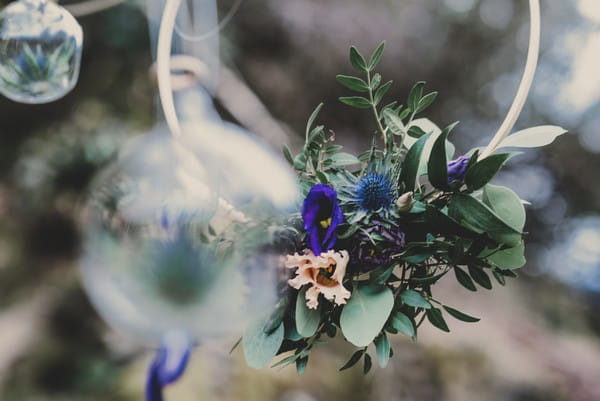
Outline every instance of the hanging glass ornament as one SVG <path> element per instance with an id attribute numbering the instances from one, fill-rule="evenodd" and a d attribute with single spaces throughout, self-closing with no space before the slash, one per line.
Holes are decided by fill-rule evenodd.
<path id="1" fill-rule="evenodd" d="M 85 233 L 84 255 L 81 265 L 82 278 L 87 291 L 101 314 L 112 326 L 153 347 L 159 346 L 168 333 L 179 332 L 195 344 L 239 336 L 247 321 L 272 310 L 283 271 L 279 268 L 283 242 L 273 240 L 281 237 L 276 231 L 285 224 L 279 218 L 286 215 L 284 203 L 294 202 L 293 192 L 278 198 L 260 185 L 253 187 L 240 184 L 251 179 L 243 165 L 235 164 L 226 152 L 203 153 L 194 142 L 178 142 L 164 129 L 160 128 L 130 144 L 119 159 L 101 175 L 93 186 L 82 216 Z M 294 188 L 294 176 L 289 174 L 289 187 Z M 217 130 L 215 126 L 202 128 Z M 283 167 L 277 164 L 268 168 Z"/>
<path id="2" fill-rule="evenodd" d="M 82 46 L 82 29 L 73 16 L 64 8 L 46 0 L 20 0 L 5 7 L 0 14 L 0 93 L 12 100 L 23 103 L 37 104 L 51 102 L 64 96 L 75 87 L 79 74 Z"/>

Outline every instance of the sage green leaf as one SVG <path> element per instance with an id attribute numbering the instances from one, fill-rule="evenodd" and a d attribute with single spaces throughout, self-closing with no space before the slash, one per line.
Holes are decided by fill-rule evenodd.
<path id="1" fill-rule="evenodd" d="M 351 357 L 346 364 L 345 364 L 338 370 L 341 371 L 348 369 L 352 367 L 362 358 L 365 353 L 366 349 L 362 349 L 357 351 L 351 356 Z"/>
<path id="2" fill-rule="evenodd" d="M 420 164 L 424 148 L 431 134 L 427 134 L 418 139 L 413 146 L 412 145 L 405 157 L 401 173 L 400 179 L 405 185 L 406 191 L 412 191 L 415 187 Z"/>
<path id="3" fill-rule="evenodd" d="M 454 269 L 455 275 L 458 282 L 464 287 L 471 291 L 477 291 L 477 289 L 471 278 L 468 274 L 468 273 L 463 270 L 457 266 L 455 266 Z"/>
<path id="4" fill-rule="evenodd" d="M 393 110 L 387 110 L 384 114 L 384 118 L 387 126 L 394 135 L 400 136 L 405 134 L 405 127 L 402 121 Z"/>
<path id="5" fill-rule="evenodd" d="M 390 88 L 393 82 L 393 81 L 390 80 L 384 84 L 375 91 L 374 98 L 374 105 L 378 105 Z"/>
<path id="6" fill-rule="evenodd" d="M 308 138 L 309 134 L 314 123 L 323 106 L 324 106 L 324 103 L 320 103 L 315 109 L 312 113 L 308 120 L 306 128 L 306 138 Z"/>
<path id="7" fill-rule="evenodd" d="M 413 324 L 411 320 L 404 314 L 400 312 L 397 312 L 392 315 L 391 324 L 393 328 L 402 333 L 412 338 L 415 336 L 415 329 Z"/>
<path id="8" fill-rule="evenodd" d="M 366 62 L 364 58 L 355 46 L 351 46 L 350 51 L 350 60 L 351 64 L 357 71 L 366 72 L 367 72 L 367 66 Z"/>
<path id="9" fill-rule="evenodd" d="M 291 166 L 294 166 L 294 161 L 290 150 L 287 145 L 283 145 L 282 151 L 286 159 Z"/>
<path id="10" fill-rule="evenodd" d="M 346 87 L 352 90 L 360 92 L 366 92 L 369 90 L 369 86 L 367 84 L 363 79 L 356 77 L 344 75 L 337 75 L 336 80 Z"/>
<path id="11" fill-rule="evenodd" d="M 492 284 L 490 279 L 487 273 L 481 268 L 472 266 L 468 266 L 469 273 L 475 282 L 484 288 L 490 290 L 492 289 Z"/>
<path id="12" fill-rule="evenodd" d="M 351 154 L 340 152 L 342 153 L 337 153 L 331 156 L 332 163 L 331 166 L 334 167 L 342 167 L 359 164 L 361 163 L 359 159 L 355 156 Z"/>
<path id="13" fill-rule="evenodd" d="M 381 82 L 382 77 L 379 73 L 375 73 L 371 79 L 371 90 L 376 90 Z"/>
<path id="14" fill-rule="evenodd" d="M 377 66 L 381 59 L 382 55 L 383 54 L 386 42 L 382 41 L 378 46 L 371 56 L 370 59 L 368 67 L 369 67 L 369 70 L 372 70 Z"/>
<path id="15" fill-rule="evenodd" d="M 371 356 L 367 353 L 365 353 L 363 370 L 363 374 L 365 375 L 369 373 L 372 367 L 372 361 Z"/>
<path id="16" fill-rule="evenodd" d="M 558 137 L 568 132 L 564 128 L 556 126 L 539 126 L 537 127 L 529 128 L 512 134 L 502 141 L 498 147 L 499 148 L 509 147 L 530 148 L 541 147 L 550 144 Z"/>
<path id="17" fill-rule="evenodd" d="M 488 261 L 498 268 L 503 269 L 518 269 L 524 266 L 526 262 L 525 255 L 524 256 L 525 248 L 523 241 L 514 247 L 498 251 L 488 257 Z"/>
<path id="18" fill-rule="evenodd" d="M 410 109 L 414 111 L 418 109 L 419 101 L 421 100 L 425 83 L 424 81 L 420 81 L 415 84 L 411 90 L 409 94 L 408 101 L 408 107 L 410 107 Z"/>
<path id="19" fill-rule="evenodd" d="M 430 183 L 436 188 L 444 190 L 449 190 L 448 179 L 448 166 L 446 147 L 448 132 L 442 132 L 434 143 L 429 157 L 428 166 L 428 175 Z"/>
<path id="20" fill-rule="evenodd" d="M 249 366 L 258 369 L 265 368 L 276 355 L 284 339 L 284 326 L 282 322 L 277 329 L 269 335 L 264 332 L 265 320 L 261 320 L 247 328 L 243 336 L 242 342 L 245 358 Z"/>
<path id="21" fill-rule="evenodd" d="M 481 188 L 489 182 L 500 170 L 504 165 L 515 153 L 503 153 L 501 154 L 494 154 L 486 158 L 475 163 L 467 172 L 465 176 L 465 182 L 470 191 L 474 191 Z"/>
<path id="22" fill-rule="evenodd" d="M 296 328 L 299 334 L 306 338 L 313 336 L 316 332 L 320 323 L 321 318 L 319 309 L 309 309 L 306 304 L 306 298 L 305 296 L 307 289 L 306 285 L 298 294 L 297 301 L 296 299 L 295 316 Z"/>
<path id="23" fill-rule="evenodd" d="M 388 318 L 393 307 L 394 299 L 392 292 L 387 286 L 369 285 L 355 287 L 348 302 L 343 309 L 340 318 L 340 325 L 343 333 L 347 340 L 358 347 L 364 347 L 371 343 L 381 330 Z"/>
<path id="24" fill-rule="evenodd" d="M 375 339 L 374 342 L 376 350 L 376 354 L 379 366 L 383 368 L 387 367 L 390 359 L 390 349 L 391 349 L 389 340 L 386 335 L 387 334 L 383 333 Z"/>
<path id="25" fill-rule="evenodd" d="M 478 233 L 488 233 L 492 239 L 511 246 L 515 246 L 522 240 L 522 236 L 521 232 L 510 226 L 505 222 L 491 209 L 480 201 L 469 195 L 459 193 L 455 193 L 450 200 L 448 207 L 450 216 L 464 226 Z"/>
<path id="26" fill-rule="evenodd" d="M 371 102 L 367 99 L 363 97 L 355 96 L 351 97 L 340 97 L 339 100 L 343 103 L 350 106 L 357 108 L 366 109 L 371 107 L 372 106 Z"/>
<path id="27" fill-rule="evenodd" d="M 400 294 L 400 298 L 403 303 L 410 306 L 417 308 L 423 308 L 428 309 L 432 307 L 430 303 L 419 293 L 413 290 L 405 290 Z"/>
<path id="28" fill-rule="evenodd" d="M 485 186 L 483 194 L 483 202 L 491 208 L 500 218 L 517 231 L 522 231 L 525 225 L 526 219 L 526 212 L 522 202 L 516 193 L 507 187 L 499 186 L 489 184 Z"/>
<path id="29" fill-rule="evenodd" d="M 434 102 L 438 95 L 438 92 L 431 92 L 420 99 L 420 100 L 415 111 L 418 113 L 424 110 L 428 107 Z"/>
<path id="30" fill-rule="evenodd" d="M 305 370 L 308 363 L 308 356 L 307 356 L 305 357 L 304 357 L 296 359 L 296 367 L 298 376 L 302 376 Z"/>
<path id="31" fill-rule="evenodd" d="M 503 275 L 497 270 L 493 270 L 493 274 L 498 283 L 502 285 L 503 286 L 505 286 L 506 282 L 506 281 Z"/>
<path id="32" fill-rule="evenodd" d="M 466 322 L 472 323 L 480 321 L 480 319 L 469 315 L 455 309 L 448 306 L 443 306 L 443 307 L 450 315 L 459 320 Z"/>
<path id="33" fill-rule="evenodd" d="M 433 326 L 434 326 L 441 330 L 446 332 L 450 332 L 450 331 L 442 315 L 442 312 L 437 308 L 432 308 L 428 310 L 427 309 L 426 314 L 427 318 Z"/>
<path id="34" fill-rule="evenodd" d="M 408 129 L 407 134 L 410 136 L 417 139 L 425 135 L 426 133 L 420 127 L 416 126 L 412 126 Z"/>

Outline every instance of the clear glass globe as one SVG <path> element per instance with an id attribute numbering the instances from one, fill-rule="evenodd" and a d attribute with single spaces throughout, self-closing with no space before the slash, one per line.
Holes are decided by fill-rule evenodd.
<path id="1" fill-rule="evenodd" d="M 101 315 L 114 327 L 149 345 L 157 345 L 166 333 L 173 331 L 184 332 L 199 343 L 240 335 L 245 325 L 250 321 L 270 313 L 277 299 L 278 288 L 285 280 L 280 258 L 286 246 L 284 241 L 285 219 L 295 199 L 291 193 L 284 202 L 259 186 L 249 191 L 247 184 L 253 174 L 239 169 L 245 166 L 234 163 L 224 150 L 206 152 L 189 137 L 176 141 L 163 129 L 159 128 L 129 144 L 118 159 L 98 177 L 82 210 L 82 228 L 84 232 L 84 248 L 80 271 L 85 288 Z M 222 126 L 214 125 L 213 130 L 223 130 Z M 295 187 L 293 177 L 290 173 L 291 185 Z M 226 128 L 220 135 L 229 135 Z"/>
<path id="2" fill-rule="evenodd" d="M 20 0 L 5 7 L 0 13 L 0 93 L 14 101 L 33 104 L 50 102 L 65 96 L 76 84 L 79 75 L 82 45 L 82 29 L 73 16 L 64 8 L 46 0 Z"/>

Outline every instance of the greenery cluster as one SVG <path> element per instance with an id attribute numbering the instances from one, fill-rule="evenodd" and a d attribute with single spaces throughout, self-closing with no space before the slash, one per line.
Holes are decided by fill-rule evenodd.
<path id="1" fill-rule="evenodd" d="M 361 76 L 338 75 L 337 80 L 351 91 L 358 92 L 357 96 L 341 97 L 340 101 L 354 108 L 370 110 L 374 116 L 376 129 L 370 149 L 357 156 L 342 151 L 342 146 L 335 144 L 335 136 L 320 125 L 314 126 L 322 105 L 318 106 L 307 122 L 305 146 L 296 156 L 285 146 L 283 150 L 285 157 L 298 173 L 299 182 L 306 195 L 315 184 L 327 184 L 336 190 L 346 220 L 338 229 L 339 235 L 336 249 L 353 249 L 367 244 L 371 255 L 380 255 L 389 250 L 390 241 L 380 234 L 381 230 L 401 229 L 405 236 L 398 248 L 384 263 L 369 269 L 362 268 L 360 260 L 351 260 L 342 285 L 352 293 L 346 305 L 338 305 L 321 297 L 318 309 L 309 309 L 305 303 L 306 286 L 298 290 L 288 289 L 269 318 L 247 330 L 242 340 L 247 363 L 256 368 L 267 366 L 276 355 L 283 356 L 272 367 L 295 363 L 299 374 L 303 372 L 314 349 L 339 333 L 358 349 L 341 369 L 346 369 L 362 361 L 365 374 L 372 368 L 373 352 L 380 366 L 385 367 L 393 354 L 388 336 L 400 333 L 414 339 L 425 320 L 441 331 L 449 332 L 447 315 L 466 323 L 480 320 L 443 303 L 432 294 L 435 284 L 446 275 L 452 275 L 467 291 L 492 290 L 493 281 L 505 286 L 506 279 L 516 277 L 514 270 L 525 265 L 523 234 L 525 216 L 524 202 L 509 188 L 489 184 L 494 176 L 515 153 L 496 153 L 481 159 L 479 149 L 473 149 L 464 156 L 468 163 L 460 179 L 449 179 L 449 162 L 454 156 L 454 147 L 448 139 L 456 123 L 440 130 L 428 120 L 415 118 L 433 103 L 438 93 L 424 93 L 425 82 L 416 83 L 404 104 L 383 102 L 392 82 L 383 82 L 381 75 L 375 72 L 384 50 L 383 42 L 367 60 L 354 46 L 350 50 L 350 63 Z M 388 184 L 386 195 L 393 192 L 394 202 L 383 203 L 375 209 L 362 207 L 356 188 L 367 174 L 376 174 Z M 297 243 L 302 244 L 306 239 L 300 235 Z M 536 146 L 530 143 L 519 146 L 526 147 Z"/>

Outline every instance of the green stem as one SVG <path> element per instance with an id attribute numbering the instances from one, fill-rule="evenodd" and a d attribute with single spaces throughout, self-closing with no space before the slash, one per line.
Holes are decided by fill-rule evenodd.
<path id="1" fill-rule="evenodd" d="M 381 119 L 378 111 L 374 101 L 371 77 L 370 71 L 367 71 L 367 82 L 369 89 L 369 100 L 370 100 L 375 119 L 376 119 L 378 129 L 381 133 L 384 144 L 384 153 L 387 149 L 387 136 L 386 131 L 383 127 L 381 123 Z"/>

